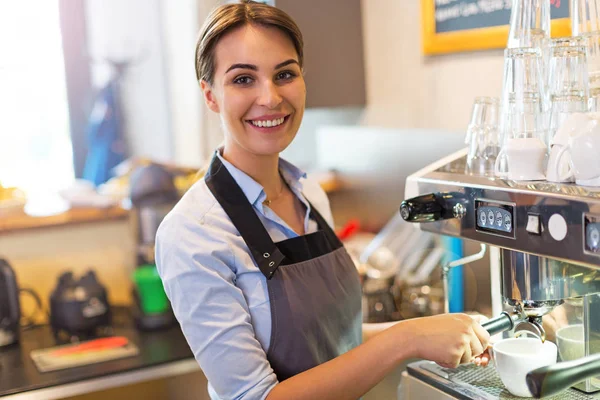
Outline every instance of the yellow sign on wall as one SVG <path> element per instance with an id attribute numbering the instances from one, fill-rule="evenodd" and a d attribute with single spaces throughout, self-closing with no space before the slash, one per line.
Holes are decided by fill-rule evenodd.
<path id="1" fill-rule="evenodd" d="M 488 49 L 505 48 L 507 43 L 512 0 L 421 0 L 422 16 L 423 52 L 428 55 Z M 552 37 L 570 36 L 569 0 L 548 0 L 551 4 L 551 31 Z"/>

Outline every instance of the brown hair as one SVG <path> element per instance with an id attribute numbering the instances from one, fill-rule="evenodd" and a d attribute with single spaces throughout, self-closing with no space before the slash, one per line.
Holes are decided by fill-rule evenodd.
<path id="1" fill-rule="evenodd" d="M 223 5 L 214 9 L 206 19 L 198 37 L 195 54 L 195 66 L 197 81 L 204 80 L 212 85 L 215 71 L 214 49 L 221 37 L 229 31 L 246 24 L 251 24 L 277 28 L 289 36 L 299 57 L 298 62 L 302 69 L 303 63 L 303 40 L 302 35 L 297 25 L 287 13 L 275 7 L 249 0 L 245 0 L 240 3 Z"/>

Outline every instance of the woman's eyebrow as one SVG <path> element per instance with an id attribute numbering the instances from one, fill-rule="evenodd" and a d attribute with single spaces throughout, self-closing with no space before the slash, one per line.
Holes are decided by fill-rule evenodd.
<path id="1" fill-rule="evenodd" d="M 235 69 L 247 69 L 255 71 L 258 71 L 258 67 L 256 65 L 243 63 L 236 63 L 234 64 L 233 64 L 227 69 L 225 73 L 227 73 L 232 70 Z M 274 67 L 274 69 L 278 69 L 286 66 L 290 64 L 295 64 L 299 65 L 298 61 L 294 59 L 289 59 L 287 60 L 282 62 L 278 64 Z"/>
<path id="2" fill-rule="evenodd" d="M 278 69 L 288 65 L 291 64 L 295 63 L 295 64 L 299 65 L 298 61 L 294 59 L 289 59 L 285 61 L 276 65 L 274 68 L 274 69 Z"/>
<path id="3" fill-rule="evenodd" d="M 235 63 L 237 64 L 233 64 L 227 69 L 226 73 L 234 69 L 249 69 L 257 72 L 258 68 L 256 65 L 251 64 Z"/>

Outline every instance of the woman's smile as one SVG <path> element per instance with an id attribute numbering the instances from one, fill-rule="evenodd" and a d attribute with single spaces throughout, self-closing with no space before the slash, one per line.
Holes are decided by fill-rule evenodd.
<path id="1" fill-rule="evenodd" d="M 260 117 L 246 120 L 246 123 L 252 128 L 259 132 L 266 133 L 278 133 L 287 128 L 287 122 L 289 121 L 291 114 L 274 114 L 276 115 L 264 116 Z"/>

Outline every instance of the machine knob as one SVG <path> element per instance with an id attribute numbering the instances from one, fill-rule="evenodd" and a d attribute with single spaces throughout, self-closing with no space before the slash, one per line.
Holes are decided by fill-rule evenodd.
<path id="1" fill-rule="evenodd" d="M 463 194 L 457 193 L 446 192 L 444 193 L 432 193 L 405 200 L 401 204 L 400 209 L 400 213 L 403 219 L 410 222 L 431 222 L 445 219 L 462 218 L 467 212 L 466 201 Z"/>
<path id="2" fill-rule="evenodd" d="M 589 248 L 596 252 L 600 246 L 600 224 L 591 224 L 586 227 L 586 237 Z"/>

